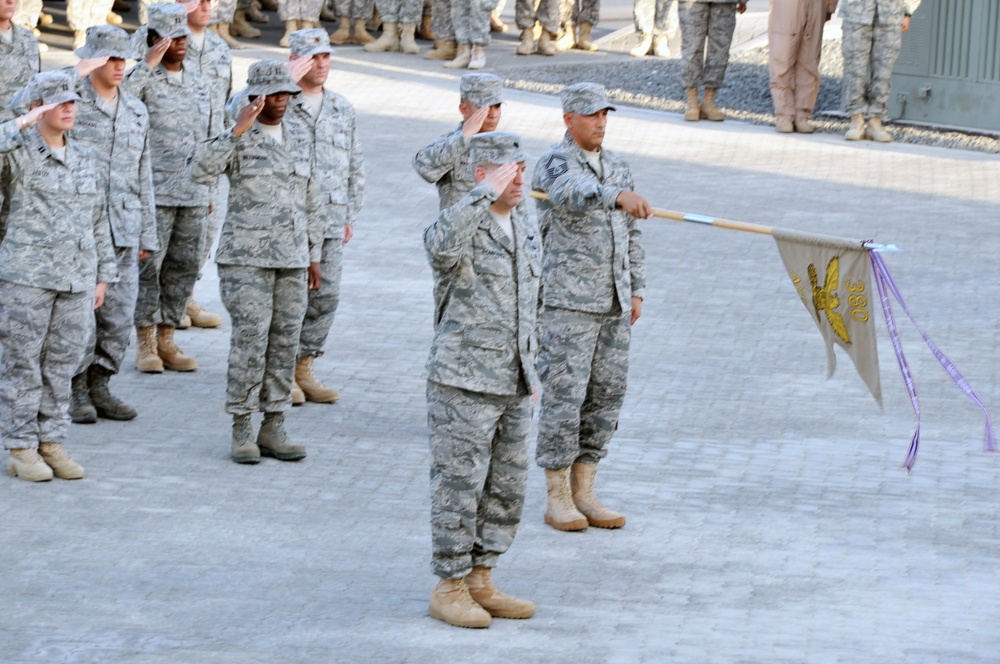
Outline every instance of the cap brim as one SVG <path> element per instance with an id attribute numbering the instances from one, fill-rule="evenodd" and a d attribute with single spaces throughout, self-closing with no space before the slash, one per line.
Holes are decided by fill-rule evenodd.
<path id="1" fill-rule="evenodd" d="M 332 55 L 335 51 L 331 46 L 327 45 L 320 45 L 302 53 L 293 53 L 298 57 L 308 57 L 320 54 L 326 53 Z"/>
<path id="2" fill-rule="evenodd" d="M 280 84 L 249 86 L 246 91 L 246 97 L 255 97 L 264 96 L 282 93 L 286 93 L 292 95 L 297 95 L 301 93 L 301 89 L 295 86 L 293 90 L 289 85 Z"/>
<path id="3" fill-rule="evenodd" d="M 141 55 L 131 50 L 126 51 L 122 50 L 104 49 L 92 49 L 86 45 L 74 51 L 74 54 L 81 59 L 90 59 L 98 57 L 118 58 L 126 60 L 129 59 L 137 60 L 142 59 Z"/>
<path id="4" fill-rule="evenodd" d="M 44 105 L 53 104 L 60 104 L 72 101 L 74 102 L 78 101 L 82 101 L 82 98 L 76 93 L 72 91 L 63 91 L 49 97 L 43 97 L 42 102 Z"/>

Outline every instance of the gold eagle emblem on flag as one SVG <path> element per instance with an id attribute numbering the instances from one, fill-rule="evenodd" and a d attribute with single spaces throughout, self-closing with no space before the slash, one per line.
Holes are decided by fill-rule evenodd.
<path id="1" fill-rule="evenodd" d="M 839 281 L 839 256 L 833 256 L 827 266 L 824 286 L 820 288 L 815 264 L 809 263 L 807 270 L 812 288 L 812 303 L 818 319 L 822 317 L 820 311 L 823 311 L 832 330 L 845 344 L 850 344 L 851 342 L 843 317 L 836 310 L 840 304 L 840 300 L 836 291 Z"/>

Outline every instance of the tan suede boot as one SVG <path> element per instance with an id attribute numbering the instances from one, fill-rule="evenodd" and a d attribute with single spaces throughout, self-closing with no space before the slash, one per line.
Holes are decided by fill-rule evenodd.
<path id="1" fill-rule="evenodd" d="M 644 34 L 646 33 L 640 35 L 640 40 L 636 46 L 629 51 L 629 55 L 633 57 L 643 57 L 648 54 L 653 42 L 653 38 L 652 34 Z"/>
<path id="2" fill-rule="evenodd" d="M 566 21 L 563 31 L 556 42 L 555 47 L 560 51 L 564 51 L 572 49 L 576 42 L 575 27 L 572 21 Z"/>
<path id="3" fill-rule="evenodd" d="M 235 12 L 233 21 L 230 26 L 230 34 L 237 37 L 258 38 L 261 36 L 261 32 L 247 21 L 245 10 L 237 9 Z"/>
<path id="4" fill-rule="evenodd" d="M 164 365 L 157 352 L 157 345 L 155 329 L 153 326 L 136 327 L 137 339 L 136 362 L 136 367 L 140 372 L 149 373 L 162 373 L 164 370 Z"/>
<path id="5" fill-rule="evenodd" d="M 198 367 L 197 361 L 192 357 L 186 356 L 180 348 L 174 344 L 174 327 L 162 324 L 157 326 L 157 353 L 162 361 L 164 368 L 174 371 L 182 372 L 195 371 Z"/>
<path id="6" fill-rule="evenodd" d="M 471 44 L 460 44 L 458 46 L 455 58 L 451 61 L 445 62 L 443 66 L 450 69 L 466 68 L 468 66 L 471 59 Z"/>
<path id="7" fill-rule="evenodd" d="M 440 580 L 432 593 L 429 608 L 429 615 L 454 626 L 469 628 L 485 628 L 491 625 L 491 615 L 471 598 L 465 578 Z"/>
<path id="8" fill-rule="evenodd" d="M 810 117 L 805 115 L 798 115 L 794 121 L 794 128 L 797 133 L 810 134 L 815 132 L 815 127 L 812 122 Z"/>
<path id="9" fill-rule="evenodd" d="M 123 18 L 117 13 L 111 10 L 106 16 L 106 23 L 110 25 L 117 26 L 121 26 L 123 22 Z"/>
<path id="10" fill-rule="evenodd" d="M 192 298 L 188 303 L 186 310 L 186 315 L 191 318 L 191 326 L 202 328 L 215 328 L 221 326 L 223 321 L 221 315 L 210 312 L 205 309 Z"/>
<path id="11" fill-rule="evenodd" d="M 285 33 L 279 41 L 279 45 L 283 47 L 289 47 L 289 42 L 291 34 L 299 30 L 300 28 L 299 21 L 295 20 L 290 20 L 285 22 Z"/>
<path id="12" fill-rule="evenodd" d="M 377 40 L 368 32 L 365 19 L 359 18 L 354 20 L 354 30 L 352 40 L 353 43 L 364 45 L 375 42 Z"/>
<path id="13" fill-rule="evenodd" d="M 486 47 L 481 45 L 472 45 L 471 50 L 470 59 L 467 67 L 471 70 L 475 70 L 482 69 L 486 64 Z"/>
<path id="14" fill-rule="evenodd" d="M 705 88 L 705 94 L 700 107 L 701 118 L 713 121 L 723 121 L 725 117 L 721 110 L 717 107 L 715 102 L 716 88 Z"/>
<path id="15" fill-rule="evenodd" d="M 594 481 L 597 470 L 597 464 L 588 464 L 578 463 L 572 465 L 571 480 L 574 504 L 586 518 L 590 525 L 600 528 L 619 528 L 625 525 L 625 516 L 608 509 L 597 499 L 593 492 Z"/>
<path id="16" fill-rule="evenodd" d="M 226 43 L 231 49 L 239 49 L 243 47 L 233 36 L 230 31 L 230 23 L 218 23 L 211 27 Z M 181 329 L 185 329 L 190 326 L 190 321 L 188 320 L 187 324 L 180 326 Z"/>
<path id="17" fill-rule="evenodd" d="M 489 613 L 492 617 L 512 619 L 523 619 L 530 618 L 536 613 L 535 605 L 530 601 L 510 597 L 504 594 L 495 587 L 491 579 L 491 569 L 487 567 L 476 566 L 466 578 L 466 583 L 473 600 Z"/>
<path id="18" fill-rule="evenodd" d="M 262 12 L 259 0 L 253 0 L 250 6 L 245 10 L 245 15 L 248 20 L 255 23 L 265 24 L 269 24 L 270 20 L 268 16 Z"/>
<path id="19" fill-rule="evenodd" d="M 572 497 L 570 483 L 570 468 L 554 470 L 545 469 L 548 498 L 544 521 L 555 529 L 563 531 L 579 531 L 586 530 L 588 526 L 587 518 L 575 507 Z"/>
<path id="20" fill-rule="evenodd" d="M 533 31 L 531 28 L 521 30 L 520 38 L 520 42 L 516 49 L 516 55 L 530 55 L 534 53 L 536 49 Z"/>
<path id="21" fill-rule="evenodd" d="M 329 35 L 329 40 L 332 45 L 342 45 L 348 43 L 351 37 L 351 26 L 350 17 L 344 16 L 339 17 L 339 21 L 337 30 Z"/>
<path id="22" fill-rule="evenodd" d="M 36 482 L 50 481 L 54 476 L 52 468 L 47 465 L 35 448 L 18 448 L 10 450 L 7 471 L 10 476 L 17 477 L 27 481 Z"/>
<path id="23" fill-rule="evenodd" d="M 865 138 L 866 128 L 863 114 L 854 114 L 851 119 L 851 126 L 845 134 L 845 140 L 852 141 L 862 140 Z"/>
<path id="24" fill-rule="evenodd" d="M 84 477 L 84 471 L 83 467 L 72 459 L 65 451 L 62 443 L 52 443 L 42 442 L 39 446 L 38 452 L 45 464 L 50 467 L 54 476 L 58 478 L 70 480 L 75 479 L 80 479 Z"/>
<path id="25" fill-rule="evenodd" d="M 284 413 L 265 413 L 264 421 L 258 433 L 257 442 L 261 455 L 272 457 L 285 461 L 295 461 L 306 457 L 306 451 L 304 446 L 293 444 L 288 437 L 284 429 Z"/>
<path id="26" fill-rule="evenodd" d="M 422 17 L 421 22 L 417 31 L 417 37 L 421 39 L 434 42 L 436 40 L 436 36 L 433 31 L 432 26 L 432 15 L 425 13 Z"/>
<path id="27" fill-rule="evenodd" d="M 491 12 L 490 19 L 490 32 L 505 33 L 509 30 L 507 24 L 502 20 L 498 11 L 495 10 Z"/>
<path id="28" fill-rule="evenodd" d="M 415 38 L 416 23 L 402 23 L 400 27 L 399 47 L 401 52 L 408 54 L 419 54 L 419 47 L 416 43 Z"/>
<path id="29" fill-rule="evenodd" d="M 545 30 L 543 30 L 537 43 L 537 52 L 539 55 L 550 56 L 556 55 L 555 36 L 551 33 Z"/>
<path id="30" fill-rule="evenodd" d="M 457 42 L 454 40 L 442 40 L 430 51 L 425 54 L 425 59 L 450 61 L 457 55 Z"/>
<path id="31" fill-rule="evenodd" d="M 591 34 L 592 32 L 592 24 L 588 23 L 580 23 L 578 27 L 575 47 L 580 50 L 591 51 L 597 51 L 598 47 L 593 43 Z"/>
<path id="32" fill-rule="evenodd" d="M 290 391 L 291 402 L 293 406 L 300 406 L 306 403 L 306 395 L 294 379 Z"/>
<path id="33" fill-rule="evenodd" d="M 300 357 L 295 368 L 295 381 L 304 393 L 306 399 L 318 403 L 332 403 L 337 401 L 340 396 L 339 391 L 324 384 L 313 374 L 313 368 L 314 356 Z"/>
<path id="34" fill-rule="evenodd" d="M 398 32 L 398 23 L 385 22 L 382 27 L 383 31 L 379 39 L 365 45 L 364 50 L 370 52 L 391 52 L 400 50 L 400 40 Z"/>
<path id="35" fill-rule="evenodd" d="M 874 117 L 869 119 L 866 131 L 866 137 L 871 140 L 882 143 L 888 143 L 893 141 L 892 136 L 886 131 L 882 125 L 881 118 Z"/>
<path id="36" fill-rule="evenodd" d="M 795 130 L 795 126 L 791 118 L 787 116 L 776 116 L 775 128 L 778 133 L 793 133 Z"/>
<path id="37" fill-rule="evenodd" d="M 656 35 L 653 39 L 653 54 L 658 57 L 669 57 L 670 53 L 667 36 L 665 35 Z"/>
<path id="38" fill-rule="evenodd" d="M 697 87 L 691 87 L 686 89 L 686 107 L 683 120 L 692 122 L 700 120 L 701 114 Z"/>
<path id="39" fill-rule="evenodd" d="M 231 458 L 234 462 L 242 464 L 257 464 L 260 460 L 260 450 L 254 440 L 251 416 L 247 415 L 234 415 L 232 429 Z"/>

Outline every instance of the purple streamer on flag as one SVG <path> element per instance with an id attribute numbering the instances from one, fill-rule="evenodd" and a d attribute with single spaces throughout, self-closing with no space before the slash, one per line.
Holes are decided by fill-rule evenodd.
<path id="1" fill-rule="evenodd" d="M 930 350 L 952 380 L 966 396 L 980 407 L 985 416 L 984 451 L 993 452 L 997 450 L 990 414 L 984 404 L 961 373 L 916 322 L 905 303 L 901 293 L 884 260 L 877 252 L 871 250 L 869 254 L 884 316 L 900 369 L 917 421 L 917 425 L 911 441 L 907 456 L 903 465 L 909 472 L 914 465 L 919 445 L 920 417 L 920 404 L 912 374 L 904 353 L 893 313 L 889 293 L 898 302 L 904 312 L 921 335 Z"/>

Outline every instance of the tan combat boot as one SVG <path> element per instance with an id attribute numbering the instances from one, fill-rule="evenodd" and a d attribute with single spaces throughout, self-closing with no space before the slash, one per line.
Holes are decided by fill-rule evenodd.
<path id="1" fill-rule="evenodd" d="M 491 579 L 491 569 L 487 567 L 477 566 L 472 571 L 465 579 L 471 598 L 493 617 L 512 619 L 522 619 L 531 618 L 535 613 L 535 605 L 530 601 L 510 597 L 504 594 L 495 587 Z"/>
<path id="2" fill-rule="evenodd" d="M 121 26 L 123 22 L 123 17 L 111 10 L 106 16 L 106 23 L 110 25 L 117 26 Z"/>
<path id="3" fill-rule="evenodd" d="M 136 362 L 136 367 L 140 372 L 149 373 L 162 373 L 164 370 L 164 365 L 157 352 L 157 343 L 155 330 L 154 326 L 136 327 L 137 339 Z"/>
<path id="4" fill-rule="evenodd" d="M 81 48 L 85 44 L 86 40 L 86 31 L 82 30 L 78 30 L 74 32 L 72 44 L 72 48 L 75 50 Z"/>
<path id="5" fill-rule="evenodd" d="M 520 38 L 520 42 L 516 49 L 516 55 L 532 55 L 535 51 L 535 43 L 533 30 L 529 28 L 521 30 Z"/>
<path id="6" fill-rule="evenodd" d="M 686 89 L 686 107 L 683 120 L 692 122 L 699 121 L 701 117 L 701 113 L 697 87 L 691 87 Z"/>
<path id="7" fill-rule="evenodd" d="M 869 119 L 866 131 L 866 137 L 871 140 L 882 143 L 888 143 L 893 141 L 891 134 L 883 128 L 881 118 L 874 117 L 874 118 Z"/>
<path id="8" fill-rule="evenodd" d="M 795 127 L 791 118 L 787 116 L 776 116 L 775 128 L 778 133 L 794 133 Z"/>
<path id="9" fill-rule="evenodd" d="M 35 448 L 18 448 L 10 450 L 8 465 L 8 475 L 18 477 L 27 481 L 35 482 L 50 481 L 54 476 L 52 468 L 46 464 Z"/>
<path id="10" fill-rule="evenodd" d="M 417 31 L 417 37 L 421 39 L 434 42 L 436 40 L 436 36 L 433 31 L 432 24 L 432 15 L 426 12 L 422 17 L 421 22 Z"/>
<path id="11" fill-rule="evenodd" d="M 42 442 L 39 446 L 38 452 L 45 464 L 50 467 L 54 476 L 58 478 L 70 480 L 75 479 L 80 479 L 84 477 L 84 469 L 67 454 L 64 449 L 62 443 L 52 443 Z"/>
<path id="12" fill-rule="evenodd" d="M 597 51 L 598 47 L 593 43 L 591 35 L 592 31 L 592 24 L 581 22 L 578 27 L 576 43 L 575 47 L 580 50 L 591 51 Z"/>
<path id="13" fill-rule="evenodd" d="M 425 54 L 425 59 L 450 61 L 457 55 L 457 42 L 454 40 L 441 40 L 433 49 Z"/>
<path id="14" fill-rule="evenodd" d="M 586 530 L 588 526 L 587 518 L 578 510 L 574 504 L 571 492 L 570 479 L 570 468 L 554 470 L 545 469 L 548 498 L 544 521 L 555 529 L 563 531 L 579 531 Z"/>
<path id="15" fill-rule="evenodd" d="M 186 315 L 190 317 L 192 326 L 200 328 L 215 328 L 221 326 L 223 321 L 221 315 L 210 312 L 205 309 L 192 298 L 188 303 L 186 310 Z"/>
<path id="16" fill-rule="evenodd" d="M 230 34 L 237 37 L 258 38 L 261 36 L 261 32 L 247 21 L 245 10 L 237 9 L 234 14 L 234 19 L 230 26 Z"/>
<path id="17" fill-rule="evenodd" d="M 257 464 L 260 460 L 260 450 L 254 440 L 251 416 L 247 415 L 234 415 L 233 419 L 231 451 L 231 459 L 235 462 L 241 464 Z"/>
<path id="18" fill-rule="evenodd" d="M 608 509 L 597 499 L 593 492 L 594 481 L 597 470 L 597 464 L 576 463 L 572 465 L 571 482 L 572 486 L 573 502 L 579 510 L 586 518 L 590 525 L 600 528 L 619 528 L 625 525 L 625 516 Z"/>
<path id="19" fill-rule="evenodd" d="M 284 429 L 284 413 L 265 413 L 264 421 L 258 433 L 257 442 L 261 455 L 275 458 L 286 461 L 295 461 L 306 457 L 306 451 L 304 446 L 293 444 L 288 437 Z"/>
<path id="20" fill-rule="evenodd" d="M 445 62 L 443 66 L 450 69 L 466 68 L 471 60 L 471 44 L 460 44 L 458 47 L 455 58 L 451 61 Z"/>
<path id="21" fill-rule="evenodd" d="M 705 87 L 705 94 L 700 107 L 701 118 L 713 121 L 723 121 L 725 117 L 721 110 L 716 105 L 715 98 L 717 90 L 714 88 L 709 88 Z"/>
<path id="22" fill-rule="evenodd" d="M 329 35 L 329 40 L 332 45 L 341 45 L 346 44 L 350 41 L 351 35 L 351 26 L 350 17 L 344 16 L 339 17 L 339 21 L 337 30 Z"/>
<path id="23" fill-rule="evenodd" d="M 306 403 L 306 395 L 294 379 L 293 380 L 290 391 L 291 402 L 293 406 L 300 406 Z"/>
<path id="24" fill-rule="evenodd" d="M 379 39 L 365 45 L 364 50 L 368 52 L 391 52 L 400 50 L 400 40 L 398 32 L 398 23 L 385 22 L 382 27 L 383 31 Z"/>
<path id="25" fill-rule="evenodd" d="M 486 64 L 486 47 L 481 45 L 472 45 L 470 59 L 467 67 L 471 70 L 475 70 L 482 69 Z"/>
<path id="26" fill-rule="evenodd" d="M 440 580 L 432 593 L 429 608 L 429 615 L 454 626 L 469 628 L 485 628 L 491 625 L 491 617 L 489 613 L 472 599 L 465 578 Z"/>
<path id="27" fill-rule="evenodd" d="M 193 371 L 198 368 L 198 364 L 194 357 L 186 356 L 180 348 L 174 344 L 174 327 L 162 324 L 157 326 L 157 352 L 165 368 L 174 371 L 182 372 Z"/>
<path id="28" fill-rule="evenodd" d="M 629 51 L 629 55 L 633 57 L 643 57 L 648 54 L 653 42 L 653 38 L 652 34 L 647 34 L 645 33 L 640 35 L 640 40 L 636 46 Z"/>
<path id="29" fill-rule="evenodd" d="M 352 40 L 353 43 L 364 45 L 376 41 L 374 37 L 369 34 L 366 24 L 365 19 L 359 18 L 354 20 L 354 30 Z"/>
<path id="30" fill-rule="evenodd" d="M 851 119 L 851 124 L 848 130 L 845 134 L 845 140 L 853 141 L 864 140 L 866 133 L 866 126 L 864 120 L 864 116 L 861 114 L 854 114 Z"/>
<path id="31" fill-rule="evenodd" d="M 551 33 L 545 30 L 543 30 L 537 43 L 537 53 L 546 56 L 554 56 L 556 53 L 555 40 L 555 36 Z"/>
<path id="32" fill-rule="evenodd" d="M 262 12 L 262 9 L 259 0 L 253 0 L 250 5 L 245 11 L 245 17 L 251 22 L 263 24 L 269 24 L 270 20 L 268 16 Z"/>
<path id="33" fill-rule="evenodd" d="M 810 117 L 805 115 L 798 115 L 794 121 L 794 128 L 797 133 L 810 134 L 815 132 L 815 127 L 812 122 Z"/>
<path id="34" fill-rule="evenodd" d="M 503 22 L 498 11 L 495 10 L 491 12 L 490 19 L 490 32 L 505 33 L 509 30 L 507 24 Z"/>
<path id="35" fill-rule="evenodd" d="M 416 43 L 415 38 L 416 24 L 412 23 L 402 23 L 400 27 L 399 47 L 401 52 L 408 54 L 419 54 L 419 47 Z"/>
<path id="36" fill-rule="evenodd" d="M 97 411 L 91 399 L 90 389 L 87 372 L 82 372 L 71 379 L 71 400 L 69 410 L 71 421 L 76 424 L 92 424 L 97 422 Z"/>
<path id="37" fill-rule="evenodd" d="M 299 21 L 295 20 L 289 20 L 285 22 L 285 33 L 279 41 L 279 45 L 283 47 L 289 47 L 289 42 L 291 34 L 292 34 L 300 29 Z"/>
<path id="38" fill-rule="evenodd" d="M 576 42 L 575 32 L 575 28 L 572 21 L 567 21 L 561 34 L 555 44 L 557 50 L 564 51 L 572 49 Z"/>
<path id="39" fill-rule="evenodd" d="M 306 398 L 310 401 L 318 403 L 333 403 L 339 399 L 340 394 L 337 389 L 326 386 L 313 374 L 313 363 L 315 358 L 311 356 L 306 356 L 298 359 L 295 372 L 295 383 L 300 387 Z"/>
<path id="40" fill-rule="evenodd" d="M 243 47 L 233 36 L 230 31 L 230 23 L 219 23 L 212 26 L 211 27 L 216 34 L 225 41 L 228 46 L 232 49 L 239 49 Z M 181 324 L 180 328 L 185 329 L 190 326 L 189 318 L 186 325 Z"/>
<path id="41" fill-rule="evenodd" d="M 653 54 L 658 57 L 666 58 L 670 56 L 670 53 L 667 36 L 665 35 L 656 35 L 653 39 Z"/>

